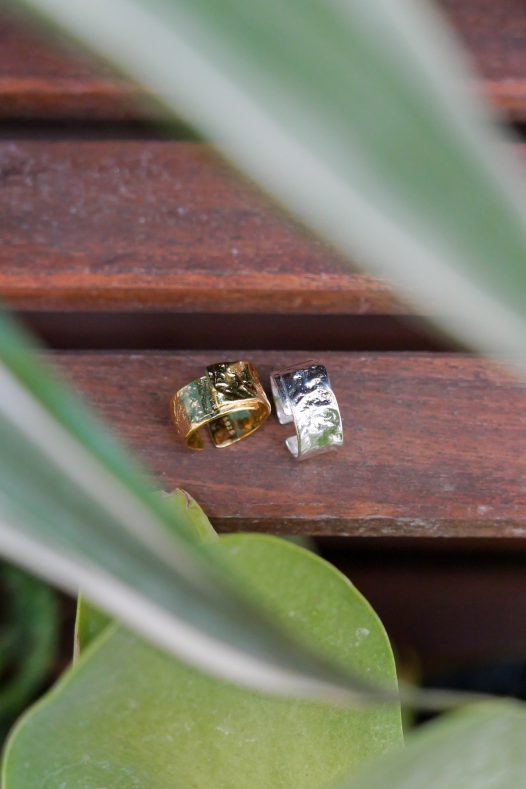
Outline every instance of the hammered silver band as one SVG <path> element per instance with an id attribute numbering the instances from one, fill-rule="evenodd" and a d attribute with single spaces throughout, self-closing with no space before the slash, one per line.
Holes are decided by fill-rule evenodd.
<path id="1" fill-rule="evenodd" d="M 285 444 L 293 456 L 300 460 L 338 447 L 343 444 L 343 433 L 342 422 L 336 398 L 330 384 L 330 380 L 325 366 L 308 360 L 304 364 L 276 371 L 271 374 L 270 382 L 278 418 L 281 424 L 294 423 L 297 434 L 286 439 Z"/>

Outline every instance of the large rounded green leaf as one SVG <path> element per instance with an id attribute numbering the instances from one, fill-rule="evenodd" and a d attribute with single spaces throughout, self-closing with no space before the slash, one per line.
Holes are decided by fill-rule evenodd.
<path id="1" fill-rule="evenodd" d="M 400 710 L 397 705 L 361 709 L 259 695 L 201 674 L 151 647 L 119 627 L 110 626 L 91 643 L 75 665 L 51 693 L 24 718 L 12 736 L 5 757 L 4 789 L 122 789 L 169 789 L 173 787 L 294 789 L 325 786 L 348 772 L 353 773 L 366 759 L 379 755 L 402 741 Z M 220 539 L 251 591 L 293 631 L 339 663 L 353 668 L 362 676 L 392 688 L 396 686 L 394 659 L 384 629 L 372 609 L 346 578 L 318 556 L 285 541 L 263 535 L 231 535 Z"/>

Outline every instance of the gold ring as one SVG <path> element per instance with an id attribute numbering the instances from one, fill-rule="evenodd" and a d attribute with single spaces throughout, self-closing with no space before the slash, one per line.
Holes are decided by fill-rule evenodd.
<path id="1" fill-rule="evenodd" d="M 207 427 L 213 443 L 218 448 L 226 447 L 248 436 L 260 427 L 270 414 L 271 407 L 260 381 L 256 368 L 249 362 L 237 361 L 213 364 L 206 368 L 206 374 L 183 387 L 171 398 L 170 405 L 171 418 L 183 442 L 188 448 L 196 450 L 203 449 L 203 442 L 199 430 L 203 427 Z"/>

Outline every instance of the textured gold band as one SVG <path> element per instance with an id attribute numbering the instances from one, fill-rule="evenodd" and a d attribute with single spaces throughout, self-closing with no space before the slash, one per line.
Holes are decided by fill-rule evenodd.
<path id="1" fill-rule="evenodd" d="M 256 368 L 250 362 L 238 361 L 214 364 L 206 368 L 206 374 L 180 389 L 172 398 L 170 402 L 171 417 L 184 444 L 189 448 L 197 450 L 203 449 L 203 442 L 199 431 L 203 426 L 207 427 L 214 445 L 220 448 L 225 447 L 248 436 L 261 426 L 270 413 L 271 407 L 260 381 Z"/>

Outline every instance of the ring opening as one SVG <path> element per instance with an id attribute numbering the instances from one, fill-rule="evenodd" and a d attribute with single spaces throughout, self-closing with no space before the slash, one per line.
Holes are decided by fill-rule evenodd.
<path id="1" fill-rule="evenodd" d="M 267 409 L 261 405 L 256 408 L 235 411 L 217 418 L 209 422 L 207 426 L 211 439 L 215 446 L 219 448 L 225 447 L 248 436 L 258 428 L 266 418 L 267 414 Z"/>

